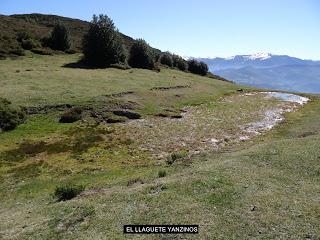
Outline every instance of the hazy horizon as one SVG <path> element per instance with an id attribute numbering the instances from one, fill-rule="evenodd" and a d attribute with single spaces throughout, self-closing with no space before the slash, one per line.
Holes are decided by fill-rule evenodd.
<path id="1" fill-rule="evenodd" d="M 163 51 L 167 50 L 180 55 L 207 58 L 221 57 L 225 58 L 236 55 L 245 55 L 259 53 L 270 53 L 276 55 L 287 55 L 303 59 L 320 60 L 320 50 L 318 46 L 320 38 L 320 17 L 318 13 L 320 9 L 320 2 L 312 0 L 301 1 L 297 0 L 269 1 L 261 1 L 245 0 L 240 2 L 234 0 L 222 1 L 177 1 L 173 2 L 166 0 L 159 4 L 144 0 L 137 2 L 132 2 L 128 0 L 107 3 L 99 0 L 86 1 L 82 0 L 78 1 L 58 2 L 50 0 L 44 3 L 37 0 L 32 0 L 25 2 L 14 0 L 4 0 L 0 5 L 0 14 L 9 15 L 15 14 L 34 13 L 50 14 L 90 21 L 93 14 L 106 14 L 113 19 L 116 25 L 122 33 L 134 38 L 143 38 L 153 46 Z"/>

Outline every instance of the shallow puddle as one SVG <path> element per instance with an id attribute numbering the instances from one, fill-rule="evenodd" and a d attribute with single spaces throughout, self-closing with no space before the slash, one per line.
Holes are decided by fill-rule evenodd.
<path id="1" fill-rule="evenodd" d="M 297 103 L 302 105 L 308 102 L 311 99 L 308 99 L 308 98 L 293 94 L 277 92 L 266 92 L 266 94 L 272 97 L 278 98 L 284 101 L 292 102 Z"/>
<path id="2" fill-rule="evenodd" d="M 255 135 L 258 135 L 264 132 L 272 129 L 278 123 L 282 122 L 284 119 L 284 113 L 289 112 L 295 111 L 299 106 L 305 104 L 310 100 L 308 98 L 293 94 L 276 92 L 261 92 L 255 94 L 264 94 L 266 97 L 266 99 L 275 98 L 280 100 L 284 102 L 290 103 L 292 104 L 287 104 L 270 109 L 266 110 L 264 113 L 264 118 L 256 122 L 253 122 L 244 127 L 243 130 L 248 133 Z M 249 136 L 243 136 L 249 138 Z"/>

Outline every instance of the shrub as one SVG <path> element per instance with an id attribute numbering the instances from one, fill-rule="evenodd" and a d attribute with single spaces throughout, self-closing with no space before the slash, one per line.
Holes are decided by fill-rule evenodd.
<path id="1" fill-rule="evenodd" d="M 183 151 L 179 151 L 181 152 L 174 152 L 169 156 L 168 156 L 167 160 L 167 164 L 171 165 L 172 164 L 177 160 L 180 159 L 185 158 L 187 156 L 187 152 Z"/>
<path id="2" fill-rule="evenodd" d="M 56 24 L 53 29 L 49 40 L 49 44 L 52 49 L 57 50 L 64 51 L 70 48 L 70 41 L 69 32 L 67 28 L 63 25 L 61 24 Z"/>
<path id="3" fill-rule="evenodd" d="M 155 67 L 153 52 L 148 44 L 142 39 L 139 39 L 135 41 L 131 47 L 130 51 L 129 64 L 131 67 L 138 68 L 150 69 L 154 69 Z"/>
<path id="4" fill-rule="evenodd" d="M 202 75 L 206 75 L 208 71 L 208 67 L 206 63 L 197 61 L 198 60 L 193 59 L 188 61 L 188 70 L 192 73 Z"/>
<path id="5" fill-rule="evenodd" d="M 22 40 L 21 44 L 22 48 L 26 50 L 30 50 L 34 48 L 40 47 L 39 41 L 38 43 L 36 40 L 32 39 L 25 39 L 27 40 Z"/>
<path id="6" fill-rule="evenodd" d="M 32 39 L 32 37 L 30 33 L 25 31 L 22 31 L 18 33 L 17 36 L 17 41 L 21 43 L 22 43 L 23 39 L 24 40 Z"/>
<path id="7" fill-rule="evenodd" d="M 85 187 L 82 185 L 62 185 L 64 186 L 60 186 L 56 187 L 54 194 L 54 195 L 58 200 L 59 201 L 64 201 L 69 200 L 75 197 L 85 190 Z"/>
<path id="8" fill-rule="evenodd" d="M 17 40 L 20 44 L 23 49 L 27 50 L 31 50 L 31 49 L 36 47 L 40 47 L 40 43 L 32 37 L 32 35 L 28 32 L 23 31 L 18 33 L 16 38 Z"/>
<path id="9" fill-rule="evenodd" d="M 165 177 L 167 174 L 165 170 L 160 170 L 158 173 L 158 177 L 161 178 Z"/>
<path id="10" fill-rule="evenodd" d="M 79 120 L 81 120 L 82 116 L 82 109 L 78 107 L 73 107 L 75 108 L 70 109 L 65 112 L 64 112 L 59 121 L 59 122 L 64 123 L 71 123 L 75 122 Z"/>
<path id="11" fill-rule="evenodd" d="M 209 69 L 208 70 L 208 66 L 205 62 L 201 61 L 200 61 L 201 75 L 206 75 L 207 74 Z"/>
<path id="12" fill-rule="evenodd" d="M 167 66 L 172 67 L 173 67 L 173 63 L 172 54 L 171 54 L 168 52 L 164 53 L 160 56 L 160 63 Z"/>
<path id="13" fill-rule="evenodd" d="M 108 16 L 100 14 L 98 18 L 95 14 L 89 28 L 88 33 L 84 37 L 82 42 L 83 46 L 84 60 L 89 64 L 98 67 L 108 67 L 112 64 L 121 63 L 125 63 L 126 59 L 126 53 L 120 35 L 113 22 Z"/>
<path id="14" fill-rule="evenodd" d="M 2 98 L 0 98 L 0 130 L 5 131 L 12 130 L 15 128 L 25 120 L 25 114 L 19 109 L 15 109 L 11 107 L 11 103 L 7 100 Z"/>
<path id="15" fill-rule="evenodd" d="M 158 63 L 162 54 L 162 52 L 160 50 L 152 48 L 152 53 L 155 64 L 157 61 Z"/>
<path id="16" fill-rule="evenodd" d="M 21 48 L 17 48 L 15 49 L 9 50 L 9 54 L 11 54 L 19 56 L 25 56 L 25 53 L 23 49 Z"/>
<path id="17" fill-rule="evenodd" d="M 172 60 L 173 58 L 173 67 L 177 68 L 182 71 L 186 71 L 188 68 L 188 64 L 186 60 L 185 60 L 181 57 L 177 55 L 173 55 Z"/>
<path id="18" fill-rule="evenodd" d="M 50 47 L 50 36 L 46 36 L 40 39 L 42 46 L 46 47 Z"/>

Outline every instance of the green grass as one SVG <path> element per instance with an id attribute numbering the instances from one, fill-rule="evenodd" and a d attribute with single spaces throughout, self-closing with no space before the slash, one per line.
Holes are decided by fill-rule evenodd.
<path id="1" fill-rule="evenodd" d="M 21 59 L 0 61 L 0 96 L 8 98 L 16 105 L 30 106 L 68 103 L 85 105 L 94 103 L 104 95 L 130 91 L 134 93 L 112 98 L 115 103 L 136 102 L 136 110 L 143 115 L 144 120 L 112 125 L 106 124 L 94 125 L 89 122 L 66 124 L 58 123 L 62 111 L 52 110 L 47 113 L 29 116 L 27 121 L 11 132 L 0 133 L 0 237 L 6 239 L 127 239 L 122 233 L 123 224 L 200 224 L 200 235 L 182 237 L 190 239 L 315 239 L 319 236 L 320 152 L 320 98 L 315 95 L 312 102 L 297 111 L 286 114 L 286 120 L 271 131 L 243 143 L 234 140 L 241 132 L 238 127 L 262 118 L 261 112 L 283 103 L 273 100 L 267 101 L 261 96 L 241 97 L 236 91 L 239 86 L 224 82 L 164 68 L 160 73 L 136 69 L 129 70 L 107 69 L 94 70 L 63 68 L 64 64 L 76 61 L 79 56 L 56 55 L 52 57 L 29 55 Z M 68 201 L 57 202 L 53 195 L 57 186 L 85 186 L 86 190 L 80 196 Z M 152 116 L 165 112 L 177 114 L 185 106 L 188 111 L 181 120 Z M 206 140 L 213 137 L 224 139 L 220 149 L 212 149 Z M 191 87 L 161 91 L 149 90 L 154 87 L 182 86 Z M 131 236 L 131 239 L 161 239 L 160 235 Z M 174 155 L 175 163 L 170 165 L 166 164 L 166 156 Z M 198 149 L 201 154 L 191 154 Z"/>
<path id="2" fill-rule="evenodd" d="M 212 79 L 201 77 L 195 75 L 167 69 L 162 69 L 161 73 L 140 69 L 121 70 L 117 69 L 83 69 L 62 67 L 66 64 L 79 61 L 80 55 L 56 55 L 51 57 L 28 54 L 28 56 L 15 60 L 9 60 L 0 61 L 0 96 L 8 99 L 16 105 L 26 105 L 30 106 L 39 105 L 71 103 L 82 103 L 90 100 L 98 96 L 129 91 L 133 91 L 137 93 L 132 96 L 128 96 L 128 100 L 136 101 L 142 105 L 145 112 L 153 112 L 162 107 L 178 107 L 182 105 L 200 103 L 232 91 L 236 89 L 236 85 L 221 81 L 212 81 Z M 180 89 L 165 91 L 150 91 L 151 88 L 157 87 L 161 87 L 180 86 L 190 85 L 191 88 Z M 180 97 L 175 96 L 179 93 Z"/>

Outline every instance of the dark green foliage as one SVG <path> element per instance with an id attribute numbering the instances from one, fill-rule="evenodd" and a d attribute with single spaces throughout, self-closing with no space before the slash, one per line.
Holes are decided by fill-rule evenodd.
<path id="1" fill-rule="evenodd" d="M 173 63 L 172 54 L 168 52 L 164 53 L 160 56 L 160 63 L 169 67 L 173 67 Z"/>
<path id="2" fill-rule="evenodd" d="M 206 75 L 207 74 L 209 69 L 208 70 L 208 66 L 205 62 L 201 61 L 200 60 L 201 73 L 202 75 Z"/>
<path id="3" fill-rule="evenodd" d="M 160 170 L 158 173 L 158 177 L 161 178 L 165 177 L 167 174 L 165 170 Z"/>
<path id="4" fill-rule="evenodd" d="M 64 123 L 71 123 L 75 122 L 79 120 L 81 120 L 82 114 L 82 109 L 78 107 L 73 107 L 75 108 L 70 109 L 65 112 L 64 112 L 59 121 L 59 122 Z"/>
<path id="5" fill-rule="evenodd" d="M 21 45 L 22 48 L 26 50 L 30 50 L 34 48 L 40 47 L 40 46 L 39 42 L 33 39 L 25 39 L 27 40 L 22 40 Z"/>
<path id="6" fill-rule="evenodd" d="M 88 33 L 84 36 L 83 41 L 83 45 L 84 61 L 93 66 L 100 67 L 108 67 L 112 64 L 125 63 L 126 59 L 126 53 L 120 35 L 113 22 L 108 16 L 100 14 L 98 18 L 95 14 L 92 19 Z"/>
<path id="7" fill-rule="evenodd" d="M 85 187 L 81 185 L 62 185 L 64 186 L 60 186 L 56 187 L 54 194 L 58 201 L 64 201 L 69 200 L 75 197 L 85 190 Z"/>
<path id="8" fill-rule="evenodd" d="M 45 47 L 50 47 L 50 43 L 51 39 L 50 36 L 47 36 L 43 37 L 40 39 L 41 43 L 42 46 Z"/>
<path id="9" fill-rule="evenodd" d="M 1 98 L 0 99 L 0 130 L 4 131 L 11 130 L 12 130 L 17 127 L 16 126 L 20 124 L 25 120 L 25 116 L 23 112 L 21 110 L 12 108 L 11 105 L 11 104 L 8 100 Z"/>
<path id="10" fill-rule="evenodd" d="M 30 33 L 25 31 L 22 31 L 18 33 L 17 36 L 17 41 L 21 43 L 22 43 L 23 39 L 24 40 L 32 39 L 32 37 Z"/>
<path id="11" fill-rule="evenodd" d="M 30 50 L 34 48 L 40 47 L 40 42 L 38 40 L 34 39 L 32 35 L 28 32 L 24 31 L 22 31 L 17 34 L 17 40 L 20 44 L 22 48 L 26 50 Z"/>
<path id="12" fill-rule="evenodd" d="M 157 61 L 158 63 L 162 54 L 162 52 L 160 50 L 156 49 L 153 48 L 152 51 L 153 57 L 155 64 Z"/>
<path id="13" fill-rule="evenodd" d="M 25 53 L 23 49 L 21 48 L 17 48 L 15 49 L 9 50 L 9 54 L 20 56 L 25 56 Z"/>
<path id="14" fill-rule="evenodd" d="M 70 36 L 68 29 L 63 25 L 59 23 L 55 25 L 53 31 L 52 29 L 51 35 L 49 40 L 49 44 L 52 49 L 56 50 L 65 51 L 69 49 L 70 47 L 70 39 L 69 34 Z"/>
<path id="15" fill-rule="evenodd" d="M 150 46 L 142 39 L 137 39 L 133 44 L 131 47 L 129 60 L 128 62 L 131 67 L 138 68 L 150 69 L 154 69 L 155 67 L 153 52 Z"/>
<path id="16" fill-rule="evenodd" d="M 186 71 L 188 68 L 188 64 L 186 60 L 185 60 L 181 57 L 177 55 L 173 55 L 172 57 L 173 61 L 173 67 L 174 67 L 182 71 Z"/>
<path id="17" fill-rule="evenodd" d="M 193 59 L 188 61 L 188 70 L 192 73 L 200 75 L 206 75 L 208 71 L 208 67 L 206 63 L 197 61 L 198 60 Z"/>

